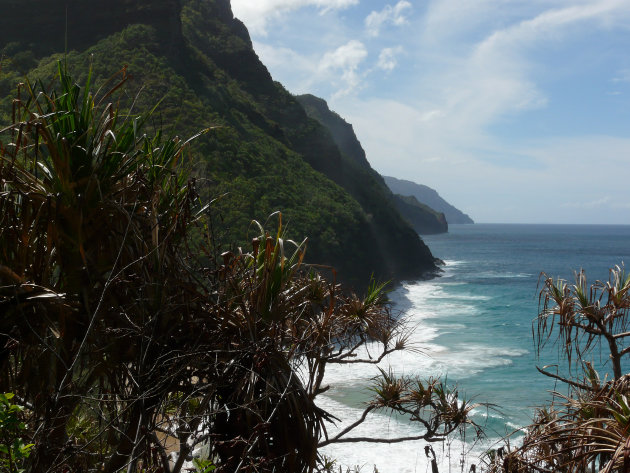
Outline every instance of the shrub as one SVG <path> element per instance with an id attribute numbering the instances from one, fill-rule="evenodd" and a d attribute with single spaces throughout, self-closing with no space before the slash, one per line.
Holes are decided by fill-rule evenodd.
<path id="1" fill-rule="evenodd" d="M 11 403 L 14 397 L 14 393 L 0 393 L 0 470 L 10 473 L 20 473 L 24 471 L 23 467 L 25 460 L 29 457 L 33 444 L 25 444 L 23 438 L 27 427 L 21 419 L 22 406 Z"/>
<path id="2" fill-rule="evenodd" d="M 390 312 L 381 285 L 373 284 L 364 299 L 344 292 L 340 286 L 302 263 L 307 242 L 296 244 L 286 239 L 280 214 L 274 235 L 260 225 L 250 251 L 235 250 L 218 255 L 204 218 L 207 208 L 199 205 L 195 184 L 184 167 L 188 140 L 145 135 L 141 129 L 147 118 L 120 109 L 114 98 L 128 77 L 124 69 L 93 94 L 90 73 L 83 88 L 74 83 L 63 65 L 59 65 L 55 88 L 27 83 L 14 103 L 14 122 L 6 130 L 0 156 L 0 340 L 1 390 L 13 392 L 24 400 L 24 435 L 35 445 L 24 467 L 29 471 L 157 471 L 179 473 L 192 458 L 198 471 L 314 471 L 320 460 L 317 448 L 330 443 L 364 441 L 389 442 L 393 440 L 353 438 L 349 434 L 375 409 L 388 409 L 408 415 L 422 427 L 417 436 L 392 441 L 441 439 L 467 422 L 470 406 L 436 379 L 424 384 L 408 378 L 399 380 L 384 372 L 374 399 L 361 418 L 330 439 L 324 425 L 335 417 L 317 406 L 317 397 L 329 388 L 323 384 L 326 367 L 332 363 L 377 363 L 387 354 L 407 347 L 404 326 Z M 383 350 L 377 359 L 358 359 L 356 350 L 369 341 L 377 341 Z"/>

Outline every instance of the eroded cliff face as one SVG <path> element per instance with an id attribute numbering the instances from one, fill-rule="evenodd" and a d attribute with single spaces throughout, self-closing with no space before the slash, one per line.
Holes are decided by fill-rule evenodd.
<path id="1" fill-rule="evenodd" d="M 68 50 L 80 50 L 132 24 L 146 24 L 155 27 L 163 44 L 168 47 L 176 47 L 182 40 L 180 16 L 181 6 L 179 0 L 3 0 L 0 18 L 0 48 L 8 43 L 17 41 L 26 45 L 31 49 L 41 54 L 63 51 L 67 45 Z"/>
<path id="2" fill-rule="evenodd" d="M 398 195 L 393 195 L 382 178 L 371 166 L 351 124 L 347 123 L 343 118 L 329 108 L 325 100 L 309 94 L 296 97 L 309 116 L 317 121 L 329 131 L 332 138 L 340 150 L 353 167 L 352 177 L 360 189 L 370 189 L 371 196 L 397 210 L 419 234 L 429 234 L 444 233 L 449 230 L 444 216 L 421 204 L 413 197 L 405 197 Z M 354 190 L 353 195 L 361 202 L 368 203 Z M 389 218 L 396 219 L 396 212 L 391 208 Z M 392 222 L 382 222 L 387 229 L 392 226 Z M 345 187 L 353 190 L 352 186 L 346 185 Z"/>

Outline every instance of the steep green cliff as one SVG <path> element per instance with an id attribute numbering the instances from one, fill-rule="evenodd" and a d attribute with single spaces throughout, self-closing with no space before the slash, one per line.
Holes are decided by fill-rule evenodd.
<path id="1" fill-rule="evenodd" d="M 396 219 L 398 212 L 419 234 L 427 234 L 444 233 L 449 230 L 443 215 L 436 212 L 427 206 L 421 204 L 414 199 L 393 194 L 386 184 L 382 176 L 372 169 L 367 160 L 366 155 L 351 125 L 336 113 L 330 109 L 324 100 L 309 94 L 296 97 L 305 109 L 308 115 L 316 120 L 326 128 L 342 154 L 344 164 L 351 174 L 350 178 L 351 182 L 345 186 L 359 202 L 365 202 L 366 196 L 360 190 L 369 189 L 369 198 L 383 206 L 389 207 L 388 213 L 391 219 Z"/>
<path id="2" fill-rule="evenodd" d="M 309 236 L 308 260 L 335 266 L 344 281 L 364 283 L 373 271 L 379 278 L 415 278 L 435 268 L 431 253 L 382 192 L 382 179 L 374 177 L 368 164 L 348 161 L 323 125 L 310 118 L 296 99 L 274 80 L 254 52 L 246 27 L 233 16 L 228 0 L 161 0 L 150 2 L 135 0 L 98 1 L 26 0 L 4 10 L 0 20 L 0 49 L 4 57 L 0 74 L 0 117 L 4 123 L 10 114 L 14 85 L 27 75 L 31 80 L 51 78 L 56 62 L 63 58 L 76 75 L 92 64 L 97 84 L 125 65 L 130 75 L 127 104 L 142 112 L 159 102 L 153 121 L 175 135 L 186 136 L 211 126 L 212 130 L 197 141 L 192 153 L 200 186 L 206 198 L 217 198 L 211 208 L 216 236 L 220 242 L 247 245 L 251 219 L 265 220 L 270 213 L 280 210 L 294 240 Z M 45 20 L 37 14 L 37 21 L 31 18 L 40 7 L 47 15 Z M 67 30 L 68 53 L 62 55 Z"/>
<path id="3" fill-rule="evenodd" d="M 418 233 L 426 235 L 444 233 L 448 232 L 448 224 L 444 214 L 440 213 L 421 203 L 413 196 L 403 196 L 395 193 L 394 198 L 395 205 L 401 214 L 413 227 Z"/>
<path id="4" fill-rule="evenodd" d="M 365 153 L 355 133 L 352 125 L 348 123 L 340 116 L 329 108 L 325 100 L 310 94 L 295 96 L 309 116 L 314 119 L 327 128 L 336 144 L 344 155 L 361 168 L 368 170 L 372 170 Z M 372 172 L 373 176 L 381 183 L 382 179 L 376 172 Z"/>

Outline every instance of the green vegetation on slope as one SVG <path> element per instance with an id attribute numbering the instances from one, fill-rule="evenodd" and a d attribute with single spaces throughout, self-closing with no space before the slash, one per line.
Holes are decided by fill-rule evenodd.
<path id="1" fill-rule="evenodd" d="M 309 255 L 312 260 L 337 267 L 341 278 L 358 284 L 373 272 L 380 278 L 416 277 L 434 268 L 433 257 L 417 235 L 382 195 L 379 183 L 362 177 L 370 172 L 348 164 L 325 129 L 307 116 L 300 104 L 279 84 L 274 81 L 253 50 L 246 28 L 233 17 L 228 0 L 184 0 L 179 13 L 180 23 L 160 17 L 171 11 L 174 2 L 165 0 L 154 3 L 155 16 L 136 15 L 129 11 L 133 4 L 142 9 L 143 1 L 114 0 L 95 17 L 69 15 L 69 51 L 65 58 L 70 69 L 85 70 L 88 63 L 93 63 L 95 84 L 99 84 L 125 64 L 131 76 L 129 94 L 121 105 L 143 110 L 160 101 L 153 124 L 179 134 L 194 134 L 201 128 L 212 127 L 212 131 L 195 143 L 196 171 L 204 198 L 217 198 L 211 208 L 220 242 L 243 245 L 252 219 L 263 220 L 274 211 L 282 210 L 291 235 L 298 240 L 310 234 Z M 11 117 L 11 93 L 23 78 L 50 80 L 61 50 L 56 42 L 49 43 L 59 52 L 51 56 L 28 38 L 20 38 L 18 29 L 13 28 L 15 37 L 0 46 L 4 57 L 0 77 L 0 115 L 5 121 Z M 49 19 L 63 38 L 65 15 L 51 15 Z M 129 13 L 129 17 L 148 24 L 128 25 L 129 21 L 115 20 L 117 9 Z M 64 2 L 57 0 L 45 3 L 51 11 L 65 11 Z M 111 17 L 107 28 L 93 25 L 108 21 L 108 12 Z M 33 8 L 44 0 L 27 0 Z"/>
<path id="2" fill-rule="evenodd" d="M 365 152 L 355 134 L 352 126 L 328 107 L 327 103 L 322 99 L 309 94 L 295 97 L 303 106 L 309 116 L 324 126 L 341 152 L 341 156 L 338 173 L 346 176 L 344 187 L 364 206 L 376 205 L 384 210 L 381 216 L 382 222 L 385 227 L 399 224 L 399 213 L 419 234 L 430 234 L 447 232 L 448 228 L 443 216 L 428 207 L 413 201 L 403 199 L 399 196 L 394 196 L 383 179 L 368 163 Z"/>
<path id="3" fill-rule="evenodd" d="M 448 224 L 443 213 L 438 213 L 426 205 L 422 204 L 413 196 L 403 196 L 396 194 L 394 200 L 396 207 L 401 214 L 414 228 L 419 234 L 435 234 L 448 232 Z"/>
<path id="4" fill-rule="evenodd" d="M 325 100 L 310 94 L 295 96 L 310 117 L 316 120 L 326 128 L 330 133 L 333 139 L 346 158 L 348 158 L 360 167 L 364 169 L 371 169 L 365 153 L 355 133 L 352 125 L 348 123 L 340 116 L 329 108 Z M 375 178 L 378 174 L 374 172 Z"/>

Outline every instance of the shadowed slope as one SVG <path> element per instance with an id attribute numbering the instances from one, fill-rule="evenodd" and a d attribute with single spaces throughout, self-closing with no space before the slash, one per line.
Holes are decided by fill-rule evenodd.
<path id="1" fill-rule="evenodd" d="M 383 279 L 417 277 L 435 268 L 432 255 L 413 230 L 399 215 L 383 193 L 381 183 L 366 169 L 347 161 L 325 129 L 309 117 L 296 99 L 274 80 L 254 52 L 247 30 L 240 21 L 234 18 L 228 0 L 160 0 L 152 3 L 122 0 L 111 3 L 81 2 L 68 2 L 68 24 L 74 27 L 68 33 L 67 63 L 72 70 L 84 70 L 88 61 L 93 63 L 95 83 L 101 82 L 125 64 L 132 76 L 130 90 L 142 91 L 138 96 L 128 95 L 128 102 L 140 110 L 160 101 L 156 124 L 183 136 L 211 126 L 214 130 L 197 141 L 193 150 L 198 175 L 206 186 L 205 199 L 220 197 L 211 208 L 215 219 L 214 232 L 219 242 L 244 244 L 251 219 L 263 220 L 274 211 L 282 210 L 292 238 L 310 237 L 308 255 L 311 260 L 336 266 L 341 278 L 358 285 L 367 281 L 371 272 Z M 65 3 L 60 1 L 28 0 L 28 8 L 45 7 L 48 16 L 46 25 L 27 25 L 21 9 L 8 10 L 0 22 L 11 34 L 10 40 L 0 44 L 5 57 L 0 75 L 1 118 L 11 117 L 11 102 L 8 96 L 23 77 L 51 79 L 58 56 L 45 57 L 52 50 L 62 52 L 65 27 Z"/>

